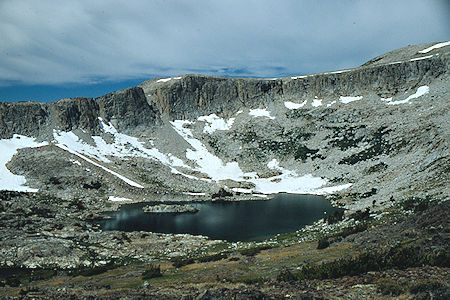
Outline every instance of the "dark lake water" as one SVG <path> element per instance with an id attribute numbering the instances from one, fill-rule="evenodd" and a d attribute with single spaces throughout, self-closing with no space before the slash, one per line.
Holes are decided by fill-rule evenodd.
<path id="1" fill-rule="evenodd" d="M 332 214 L 340 208 L 332 207 L 330 203 L 321 196 L 289 194 L 277 194 L 270 200 L 231 202 L 204 202 L 191 204 L 200 210 L 196 213 L 185 213 L 176 215 L 170 214 L 155 214 L 143 212 L 141 208 L 149 203 L 140 203 L 121 206 L 121 210 L 108 214 L 113 218 L 99 222 L 104 230 L 135 231 L 143 231 L 165 233 L 187 233 L 195 235 L 203 235 L 211 238 L 232 241 L 246 241 L 263 239 L 281 233 L 293 232 L 329 214 Z"/>

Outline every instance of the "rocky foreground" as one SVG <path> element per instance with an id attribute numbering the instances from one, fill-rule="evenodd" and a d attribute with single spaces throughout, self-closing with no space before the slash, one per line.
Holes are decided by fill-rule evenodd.
<path id="1" fill-rule="evenodd" d="M 192 75 L 147 81 L 138 86 L 93 99 L 65 99 L 52 103 L 0 103 L 0 188 L 10 191 L 0 191 L 0 295 L 5 298 L 78 298 L 257 299 L 388 298 L 448 299 L 450 295 L 449 278 L 449 143 L 449 45 L 431 43 L 402 48 L 376 58 L 355 69 L 273 79 L 236 79 Z M 178 213 L 190 209 L 185 202 L 224 199 L 228 201 L 267 197 L 278 192 L 324 194 L 331 202 L 344 208 L 346 213 L 329 216 L 293 233 L 278 235 L 264 241 L 231 243 L 198 236 L 135 232 L 102 231 L 96 221 L 106 218 L 105 212 L 115 210 L 125 203 L 146 201 L 160 203 L 152 210 Z"/>

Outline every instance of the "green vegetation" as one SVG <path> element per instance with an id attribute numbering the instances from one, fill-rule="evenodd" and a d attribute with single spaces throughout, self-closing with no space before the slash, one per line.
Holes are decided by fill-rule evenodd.
<path id="1" fill-rule="evenodd" d="M 29 282 L 43 280 L 51 278 L 57 275 L 57 271 L 50 269 L 39 269 L 17 268 L 0 268 L 0 287 L 6 285 L 10 286 L 15 287 L 19 286 L 20 284 L 24 284 Z"/>
<path id="2" fill-rule="evenodd" d="M 411 282 L 404 280 L 400 280 L 389 278 L 380 278 L 375 283 L 378 290 L 384 295 L 394 296 L 398 296 L 404 293 L 408 292 L 412 294 L 424 293 L 429 292 L 435 292 L 440 289 L 449 289 L 448 284 L 442 281 L 434 279 L 429 279 Z"/>
<path id="3" fill-rule="evenodd" d="M 220 253 L 219 253 L 208 255 L 203 256 L 198 258 L 198 262 L 202 262 L 200 263 L 207 262 L 216 261 L 227 258 L 228 257 L 228 253 L 224 252 Z"/>
<path id="4" fill-rule="evenodd" d="M 407 286 L 406 288 L 405 282 L 400 282 L 400 281 L 389 278 L 382 278 L 376 281 L 376 285 L 379 291 L 384 295 L 397 296 L 402 294 L 406 292 L 407 290 Z"/>
<path id="5" fill-rule="evenodd" d="M 334 139 L 331 140 L 330 143 L 333 147 L 339 147 L 342 151 L 346 151 L 350 148 L 355 147 L 363 140 L 364 135 L 362 134 L 357 139 L 356 134 L 358 130 L 366 128 L 365 124 L 360 126 L 344 127 L 333 127 L 334 133 Z"/>
<path id="6" fill-rule="evenodd" d="M 154 265 L 152 264 L 143 272 L 142 277 L 143 280 L 146 280 L 159 277 L 162 277 L 162 274 L 159 265 Z"/>
<path id="7" fill-rule="evenodd" d="M 431 198 L 429 197 L 424 198 L 416 197 L 410 197 L 402 203 L 402 208 L 407 211 L 412 211 L 415 213 L 421 212 L 425 210 L 430 206 Z"/>
<path id="8" fill-rule="evenodd" d="M 369 271 L 380 271 L 392 268 L 403 269 L 410 267 L 416 267 L 426 265 L 445 267 L 450 266 L 450 254 L 446 252 L 434 253 L 427 255 L 421 252 L 420 247 L 408 246 L 403 247 L 400 246 L 391 248 L 389 251 L 383 252 L 379 251 L 365 252 L 355 257 L 338 259 L 334 261 L 317 265 L 306 265 L 297 273 L 293 273 L 297 280 L 310 279 L 323 279 L 336 278 L 344 276 L 353 276 L 365 273 Z"/>
<path id="9" fill-rule="evenodd" d="M 195 260 L 192 258 L 180 256 L 179 256 L 171 259 L 172 264 L 175 268 L 179 268 L 187 265 L 195 263 Z"/>
<path id="10" fill-rule="evenodd" d="M 321 238 L 323 239 L 319 239 L 317 249 L 325 249 L 325 248 L 329 247 L 330 243 L 327 238 Z"/>
<path id="11" fill-rule="evenodd" d="M 364 150 L 345 158 L 338 163 L 341 164 L 348 164 L 353 165 L 361 161 L 367 160 L 383 154 L 389 153 L 391 149 L 391 145 L 387 143 L 383 137 L 386 134 L 391 130 L 386 130 L 386 127 L 380 127 L 374 134 L 372 140 L 370 140 L 370 147 Z"/>
<path id="12" fill-rule="evenodd" d="M 254 256 L 259 253 L 263 250 L 265 250 L 273 248 L 273 246 L 265 245 L 259 245 L 261 246 L 252 247 L 247 249 L 243 249 L 239 250 L 240 253 L 245 256 Z"/>

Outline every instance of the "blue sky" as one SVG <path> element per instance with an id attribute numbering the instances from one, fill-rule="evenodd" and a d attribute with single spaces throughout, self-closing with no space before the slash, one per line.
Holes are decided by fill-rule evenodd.
<path id="1" fill-rule="evenodd" d="M 123 88 L 134 86 L 150 78 L 167 77 L 190 73 L 210 75 L 252 77 L 278 77 L 304 74 L 355 67 L 380 54 L 410 44 L 450 40 L 450 3 L 444 0 L 402 0 L 392 1 L 322 0 L 312 1 L 290 0 L 279 1 L 269 0 L 154 0 L 150 1 L 88 0 L 55 1 L 51 0 L 1 0 L 0 5 L 0 101 L 53 101 L 61 98 L 78 96 L 95 97 Z"/>

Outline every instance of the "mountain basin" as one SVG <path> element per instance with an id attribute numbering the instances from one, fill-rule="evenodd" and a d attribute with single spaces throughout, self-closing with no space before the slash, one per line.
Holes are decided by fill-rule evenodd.
<path id="1" fill-rule="evenodd" d="M 238 201 L 220 201 L 189 203 L 200 211 L 193 213 L 172 214 L 168 213 L 146 213 L 141 209 L 150 203 L 138 203 L 123 205 L 119 211 L 108 213 L 111 218 L 99 222 L 103 230 L 134 231 L 143 231 L 163 233 L 186 233 L 194 235 L 202 235 L 215 239 L 226 240 L 231 242 L 242 241 L 261 240 L 280 233 L 293 232 L 341 209 L 334 207 L 324 197 L 315 195 L 293 194 L 280 193 L 275 195 L 272 199 L 266 200 Z"/>

